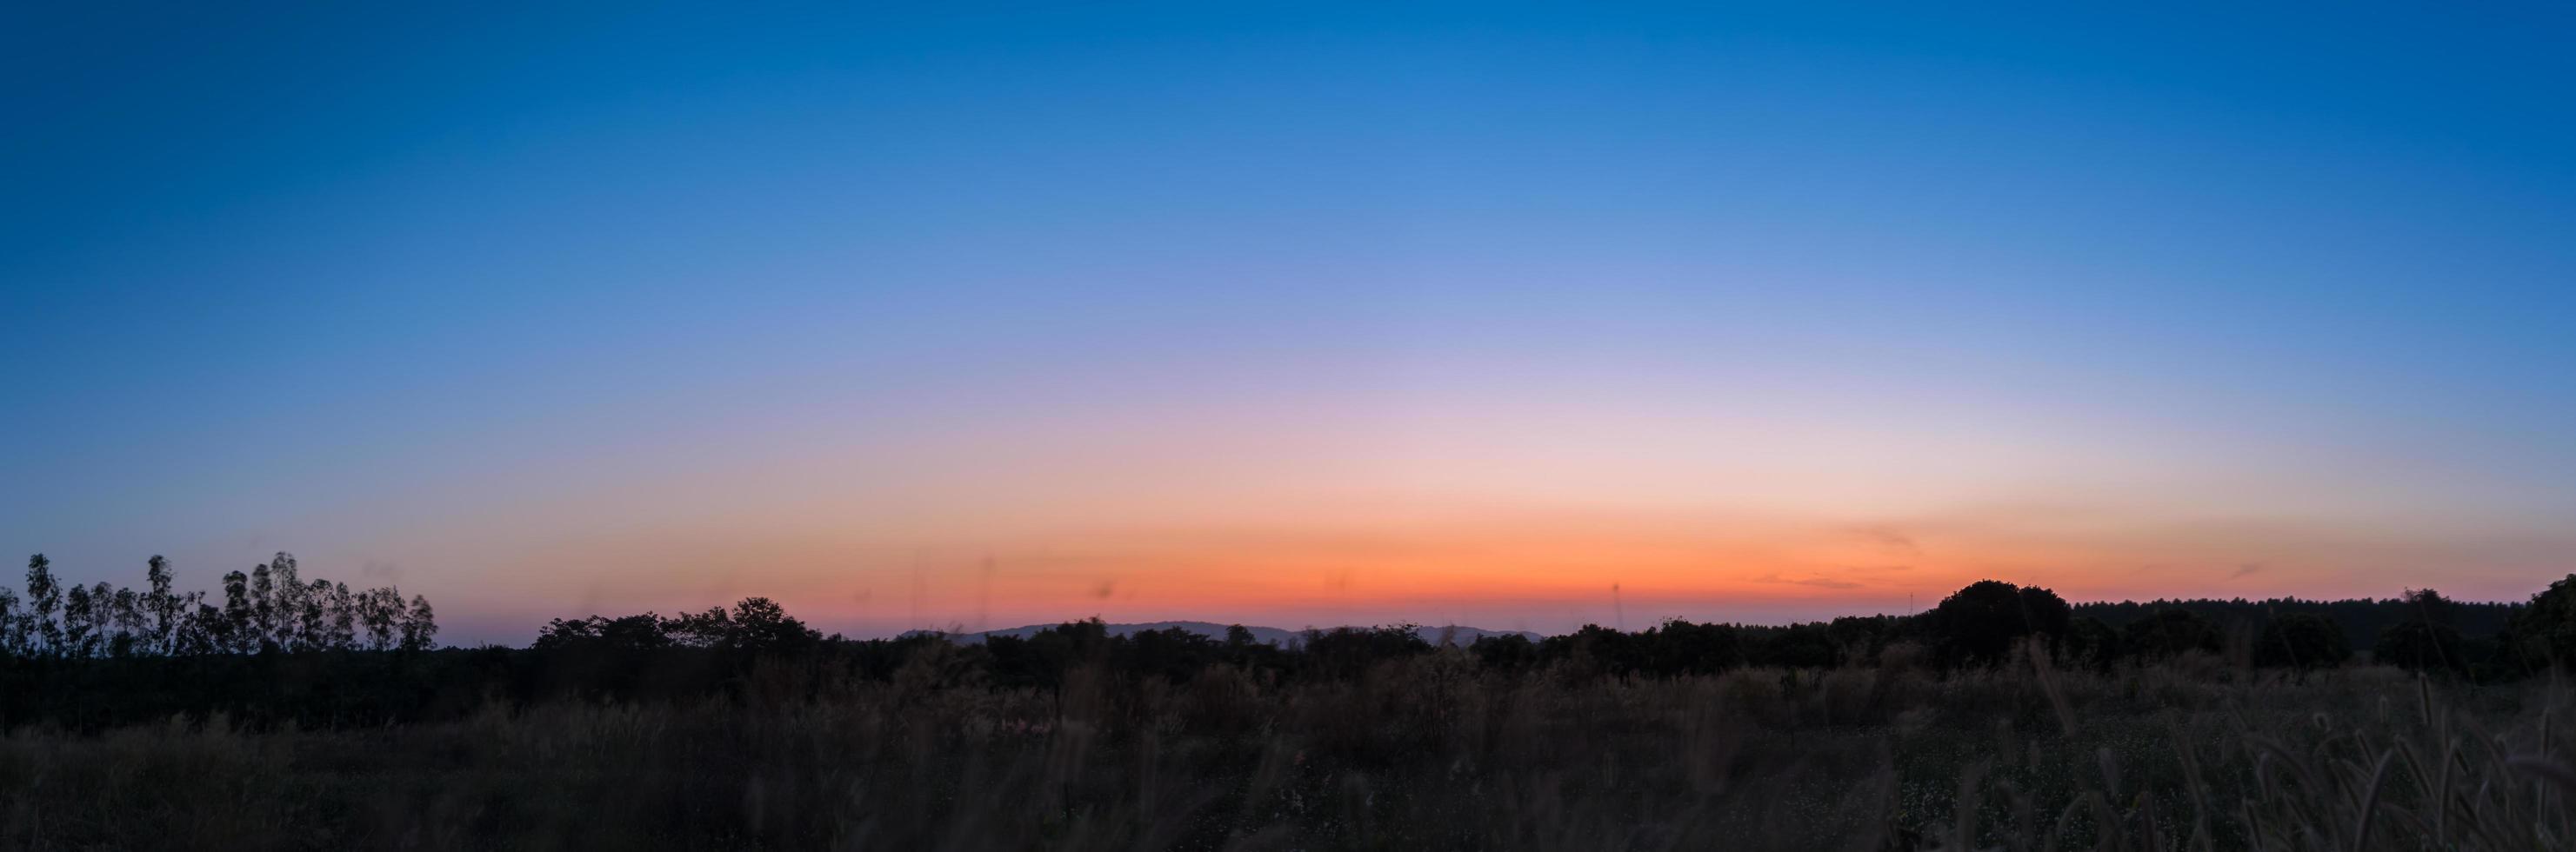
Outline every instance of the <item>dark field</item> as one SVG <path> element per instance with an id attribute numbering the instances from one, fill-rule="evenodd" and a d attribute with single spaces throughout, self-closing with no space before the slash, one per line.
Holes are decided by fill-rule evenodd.
<path id="1" fill-rule="evenodd" d="M 1888 652 L 1877 666 L 1626 679 L 1559 667 L 1517 673 L 1489 670 L 1456 648 L 1380 663 L 1350 678 L 1266 685 L 1241 669 L 1215 665 L 1180 682 L 1075 669 L 1056 687 L 988 687 L 954 653 L 921 652 L 885 679 L 816 684 L 786 669 L 753 670 L 732 696 L 691 701 L 491 703 L 453 720 L 249 733 L 221 718 L 121 726 L 86 735 L 20 727 L 0 743 L 0 845 L 31 849 L 1856 849 L 1958 847 L 2025 849 L 2564 849 L 2576 828 L 2566 774 L 2569 695 L 2544 681 L 2497 686 L 2437 685 L 2391 668 L 2357 667 L 2307 674 L 2242 672 L 2205 657 L 2097 674 L 2056 672 L 2031 662 L 1945 676 Z"/>

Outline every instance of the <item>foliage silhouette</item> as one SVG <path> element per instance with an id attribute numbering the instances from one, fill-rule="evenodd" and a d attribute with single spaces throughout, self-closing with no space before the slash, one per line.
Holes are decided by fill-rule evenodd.
<path id="1" fill-rule="evenodd" d="M 406 607 L 398 591 L 390 588 L 353 592 L 345 585 L 320 580 L 302 581 L 293 555 L 281 552 L 248 573 L 233 571 L 223 576 L 224 607 L 205 606 L 202 592 L 177 592 L 170 563 L 158 554 L 147 560 L 145 589 L 139 592 L 100 581 L 92 586 L 64 585 L 53 575 L 51 561 L 41 553 L 29 557 L 26 579 L 28 606 L 21 610 L 16 596 L 0 590 L 0 659 L 78 660 L 95 658 L 188 657 L 217 654 L 338 652 L 360 650 L 430 650 L 437 632 L 434 612 L 426 598 L 416 595 Z M 361 645 L 354 631 L 361 620 L 370 626 L 369 641 Z"/>
<path id="2" fill-rule="evenodd" d="M 2066 602 L 2048 589 L 1983 579 L 1947 597 L 1927 615 L 1927 624 L 1945 661 L 1955 664 L 1986 665 L 1997 663 L 2023 638 L 2035 635 L 2052 638 L 2065 635 L 2071 612 Z"/>
<path id="3" fill-rule="evenodd" d="M 2513 634 L 2518 640 L 2515 650 L 2519 653 L 2566 668 L 2576 668 L 2576 574 L 2571 574 L 2535 594 L 2513 622 Z"/>
<path id="4" fill-rule="evenodd" d="M 2031 631 L 2003 659 L 1927 669 L 1925 651 L 2002 631 L 1956 618 L 1866 617 L 1780 627 L 1669 621 L 1635 633 L 1593 626 L 1562 637 L 1487 636 L 1464 648 L 1439 647 L 1405 625 L 1318 631 L 1272 646 L 1245 629 L 1113 631 L 1095 618 L 975 643 L 929 633 L 870 640 L 821 637 L 766 599 L 696 614 L 556 619 L 530 648 L 457 649 L 380 652 L 323 618 L 324 645 L 349 634 L 351 648 L 303 650 L 300 613 L 267 653 L 151 654 L 151 618 L 104 627 L 138 636 L 125 654 L 15 656 L 0 662 L 0 728 L 23 732 L 0 741 L 0 802 L 47 820 L 0 818 L 0 847 L 157 848 L 150 829 L 198 832 L 206 848 L 364 848 L 420 834 L 447 848 L 827 848 L 857 835 L 894 848 L 1044 848 L 2177 848 L 2548 849 L 2576 823 L 2543 774 L 2567 765 L 2565 695 L 2546 677 L 2500 688 L 2323 661 L 2349 639 L 2321 612 L 2280 612 L 2243 638 L 2252 655 L 2204 656 L 2222 628 L 2186 606 L 2118 627 L 2070 616 L 2060 635 Z M 2399 768 L 2425 754 L 2449 770 L 2370 772 L 2393 755 Z M 301 580 L 328 615 L 338 589 Z M 0 603 L 14 632 L 28 609 Z M 2522 616 L 2536 644 L 2546 617 Z"/>
<path id="5" fill-rule="evenodd" d="M 1061 691 L 1100 679 L 1178 684 L 1358 682 L 1439 651 L 1410 625 L 1310 631 L 1281 646 L 1261 642 L 1240 626 L 1213 637 L 1178 628 L 1114 635 L 1096 618 L 966 645 L 932 633 L 866 641 L 824 636 L 766 597 L 673 617 L 652 613 L 553 620 L 526 649 L 431 650 L 435 615 L 423 598 L 305 578 L 290 555 L 226 576 L 220 605 L 176 589 L 167 560 L 152 560 L 141 591 L 63 583 L 41 554 L 30 559 L 26 595 L 0 594 L 0 727 L 46 722 L 78 729 L 220 712 L 244 725 L 320 726 L 448 718 L 493 699 L 531 706 L 558 699 L 673 701 L 720 697 L 746 701 L 760 689 L 813 695 L 835 683 L 895 681 Z M 1953 678 L 2011 661 L 2014 644 L 2036 637 L 2063 669 L 2105 672 L 2221 647 L 2222 628 L 2191 606 L 2168 606 L 2117 627 L 2072 610 L 2048 590 L 1983 580 L 1919 616 L 1859 616 L 1799 625 L 1767 626 L 1668 621 L 1635 633 L 1591 625 L 1561 636 L 1487 635 L 1459 651 L 1458 660 L 1495 676 L 1634 681 L 1713 676 L 1748 668 L 1825 671 L 1919 664 L 1921 648 Z M 2506 631 L 2466 637 L 2436 619 L 2488 625 L 2481 608 L 2418 592 L 2369 605 L 2417 615 L 2375 635 L 2378 662 L 2486 681 L 2519 677 L 2530 671 L 2498 661 L 2561 658 L 2576 579 L 2538 593 Z M 2309 606 L 2241 626 L 2252 665 L 2307 671 L 2346 664 L 2351 643 L 2329 611 Z"/>
<path id="6" fill-rule="evenodd" d="M 2353 655 L 2349 641 L 2333 621 L 2316 613 L 2294 612 L 2276 616 L 2264 628 L 2254 650 L 2255 663 L 2260 666 L 2309 670 L 2339 666 Z"/>
<path id="7" fill-rule="evenodd" d="M 2129 654 L 2145 659 L 2164 659 L 2195 652 L 2214 653 L 2221 649 L 2222 641 L 2219 629 L 2207 619 L 2187 609 L 2175 607 L 2159 610 L 2147 618 L 2129 624 L 2123 629 L 2122 642 Z"/>
<path id="8" fill-rule="evenodd" d="M 2446 625 L 2424 620 L 2410 620 L 2395 625 L 2380 633 L 2372 654 L 2376 661 L 2413 671 L 2451 675 L 2464 674 L 2469 670 L 2458 631 Z"/>

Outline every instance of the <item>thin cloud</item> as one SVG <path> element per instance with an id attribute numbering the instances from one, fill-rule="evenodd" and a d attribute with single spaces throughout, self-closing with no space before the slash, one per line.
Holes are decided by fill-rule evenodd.
<path id="1" fill-rule="evenodd" d="M 1766 583 L 1800 585 L 1832 589 L 1848 589 L 1861 588 L 1864 584 L 1825 577 L 1793 578 L 1783 578 L 1776 574 L 1767 574 L 1753 579 L 1754 582 Z"/>
<path id="2" fill-rule="evenodd" d="M 1862 525 L 1850 528 L 1850 534 L 1863 541 L 1889 550 L 1918 555 L 1921 551 L 1919 543 L 1912 537 L 1891 526 L 1883 525 Z"/>

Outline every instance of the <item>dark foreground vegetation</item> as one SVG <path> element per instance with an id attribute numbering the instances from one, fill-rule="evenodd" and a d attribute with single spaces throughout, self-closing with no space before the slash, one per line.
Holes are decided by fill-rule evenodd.
<path id="1" fill-rule="evenodd" d="M 1672 622 L 1635 634 L 1592 627 L 1566 636 L 1439 645 L 1404 627 L 1312 632 L 1290 647 L 1171 630 L 1112 637 L 1097 621 L 966 645 L 935 636 L 859 641 L 821 636 L 763 598 L 694 615 L 557 620 L 531 648 L 433 649 L 393 629 L 383 644 L 268 638 L 194 650 L 127 629 L 142 640 L 8 644 L 0 711 L 0 848 L 59 849 L 2299 849 L 2566 849 L 2576 837 L 2575 698 L 2556 663 L 2576 656 L 2576 577 L 2515 606 L 2455 604 L 2427 591 L 2386 602 L 2070 606 L 2045 590 L 1979 582 L 1919 616 L 1860 618 L 1782 628 Z M 2367 638 L 2346 628 L 2361 611 L 2380 621 Z M 258 596 L 244 593 L 244 623 L 259 623 Z"/>

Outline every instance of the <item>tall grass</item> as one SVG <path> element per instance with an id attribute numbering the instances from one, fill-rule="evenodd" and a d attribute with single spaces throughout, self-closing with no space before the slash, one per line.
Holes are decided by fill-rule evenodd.
<path id="1" fill-rule="evenodd" d="M 1624 681 L 1561 668 L 1516 675 L 1485 670 L 1447 651 L 1383 664 L 1355 679 L 1274 684 L 1222 666 L 1181 682 L 1079 671 L 1059 689 L 992 689 L 926 655 L 888 683 L 782 684 L 762 697 L 680 704 L 489 706 L 464 721 L 391 727 L 242 732 L 219 717 L 120 729 L 92 737 L 28 728 L 0 736 L 0 847 L 15 849 L 1356 849 L 1631 850 L 1706 849 L 2506 850 L 2570 848 L 2576 825 L 2568 691 L 2553 682 L 2503 687 L 2442 686 L 2379 667 L 2262 677 L 2202 661 L 2097 674 L 2057 672 L 2042 661 L 1946 677 L 1902 664 L 1828 670 L 1743 670 L 1703 677 Z"/>

